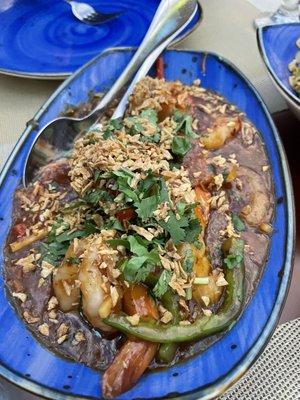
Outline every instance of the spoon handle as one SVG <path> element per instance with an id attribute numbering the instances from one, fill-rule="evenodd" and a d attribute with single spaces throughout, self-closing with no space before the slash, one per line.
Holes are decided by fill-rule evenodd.
<path id="1" fill-rule="evenodd" d="M 113 114 L 112 119 L 122 118 L 126 109 L 129 97 L 133 90 L 136 83 L 140 80 L 145 77 L 159 56 L 165 49 L 174 39 L 190 22 L 194 16 L 197 10 L 196 6 L 194 12 L 191 16 L 182 26 L 165 40 L 148 56 L 135 75 L 125 93 L 122 98 L 119 102 L 118 105 Z"/>
<path id="2" fill-rule="evenodd" d="M 161 52 L 186 25 L 191 19 L 193 17 L 196 10 L 196 0 L 162 0 L 158 8 L 151 24 L 140 46 L 125 69 L 104 97 L 103 97 L 98 105 L 93 112 L 100 110 L 103 108 L 120 93 L 122 89 L 126 88 L 132 80 L 138 70 L 150 54 L 155 51 L 156 58 Z M 143 74 L 145 75 L 155 60 L 154 55 L 151 58 L 151 65 L 148 60 L 147 65 L 150 64 L 147 71 Z"/>

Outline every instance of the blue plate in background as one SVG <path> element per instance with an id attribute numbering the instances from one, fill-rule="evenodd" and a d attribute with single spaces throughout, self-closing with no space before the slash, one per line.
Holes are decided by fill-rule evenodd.
<path id="1" fill-rule="evenodd" d="M 245 372 L 262 351 L 277 323 L 289 285 L 292 269 L 295 224 L 292 188 L 286 157 L 278 133 L 262 100 L 251 84 L 235 67 L 216 55 L 198 52 L 169 50 L 164 53 L 165 75 L 167 80 L 180 80 L 188 85 L 199 78 L 203 87 L 217 91 L 242 110 L 261 133 L 269 157 L 274 183 L 276 204 L 269 258 L 255 294 L 238 321 L 230 331 L 203 353 L 170 368 L 145 374 L 133 389 L 119 397 L 119 399 L 162 399 L 171 398 L 180 400 L 211 399 L 216 397 L 225 390 Z M 34 338 L 20 319 L 6 297 L 4 281 L 1 273 L 0 281 L 0 374 L 23 388 L 52 399 L 101 399 L 101 390 L 99 384 L 99 373 L 83 365 L 60 358 L 46 349 Z M 25 158 L 38 131 L 37 124 L 41 127 L 60 114 L 69 103 L 74 105 L 88 100 L 88 94 L 91 90 L 103 91 L 109 88 L 125 67 L 133 54 L 132 49 L 112 49 L 95 58 L 63 83 L 37 113 L 25 130 L 6 164 L 0 178 L 0 262 L 3 267 L 3 248 L 12 218 L 12 202 L 14 191 L 21 181 Z"/>
<path id="2" fill-rule="evenodd" d="M 106 13 L 110 13 L 119 11 L 124 14 L 102 25 L 87 25 L 78 20 L 72 15 L 71 8 L 64 0 L 1 0 L 0 5 L 0 73 L 35 78 L 47 78 L 62 79 L 66 77 L 107 48 L 125 46 L 136 46 L 140 44 L 149 26 L 160 0 L 82 0 L 95 7 L 95 9 Z M 181 40 L 197 27 L 202 17 L 202 10 L 198 3 L 198 10 L 192 21 L 176 40 Z"/>
<path id="3" fill-rule="evenodd" d="M 290 72 L 288 68 L 289 63 L 294 59 L 296 54 L 299 49 L 296 45 L 296 41 L 300 38 L 300 23 L 288 23 L 286 24 L 281 24 L 270 26 L 266 26 L 258 29 L 258 42 L 262 57 L 265 64 L 266 65 L 271 76 L 288 101 L 294 102 L 296 106 L 300 107 L 300 99 L 289 84 L 289 80 Z"/>

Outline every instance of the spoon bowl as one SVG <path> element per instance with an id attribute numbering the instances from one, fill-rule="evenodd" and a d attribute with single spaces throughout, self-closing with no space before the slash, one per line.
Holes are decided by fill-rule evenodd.
<path id="1" fill-rule="evenodd" d="M 72 118 L 62 117 L 54 120 L 47 124 L 38 134 L 36 139 L 31 148 L 26 161 L 23 174 L 23 182 L 24 186 L 31 182 L 39 169 L 60 155 L 62 151 L 68 151 L 75 138 L 94 124 L 105 111 L 106 107 L 115 99 L 119 97 L 125 92 L 124 96 L 118 108 L 118 117 L 122 116 L 125 110 L 128 98 L 135 82 L 145 76 L 159 55 L 190 22 L 193 18 L 197 10 L 197 4 L 196 0 L 163 0 L 158 8 L 151 24 L 140 46 L 131 60 L 121 75 L 102 99 L 93 111 L 87 116 L 83 118 Z"/>

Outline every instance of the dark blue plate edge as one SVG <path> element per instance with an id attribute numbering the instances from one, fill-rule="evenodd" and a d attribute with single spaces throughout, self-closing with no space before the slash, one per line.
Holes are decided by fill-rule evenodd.
<path id="1" fill-rule="evenodd" d="M 23 71 L 18 71 L 10 69 L 6 69 L 0 68 L 0 74 L 6 75 L 8 76 L 24 78 L 42 80 L 63 80 L 67 78 L 71 75 L 77 71 L 71 71 L 63 73 L 47 73 L 31 72 L 31 73 Z M 203 19 L 203 8 L 201 7 L 200 0 L 197 0 L 197 5 L 198 9 L 197 10 L 196 15 L 199 14 L 199 18 L 195 24 L 188 30 L 182 35 L 180 34 L 179 38 L 173 40 L 170 46 L 178 45 L 195 31 L 199 26 Z M 96 56 L 91 59 L 92 60 L 108 50 L 113 49 L 112 48 L 105 50 L 100 53 Z M 89 62 L 82 65 L 86 66 Z M 122 46 L 117 48 L 123 48 Z"/>
<path id="2" fill-rule="evenodd" d="M 200 51 L 196 51 L 188 49 L 175 49 L 171 48 L 172 51 L 194 53 L 201 53 L 214 56 L 224 63 L 242 78 L 256 96 L 270 124 L 280 160 L 280 165 L 284 182 L 286 205 L 286 217 L 288 222 L 288 226 L 285 245 L 286 251 L 286 257 L 276 300 L 269 318 L 263 330 L 258 339 L 251 349 L 236 366 L 223 377 L 219 379 L 212 384 L 204 387 L 200 390 L 196 389 L 192 391 L 187 392 L 179 397 L 172 396 L 167 398 L 178 400 L 190 400 L 192 395 L 201 396 L 201 400 L 209 400 L 221 395 L 233 384 L 240 379 L 256 360 L 269 341 L 271 336 L 277 325 L 286 299 L 292 276 L 295 244 L 295 211 L 293 190 L 290 172 L 285 151 L 276 127 L 268 110 L 260 95 L 256 89 L 248 79 L 235 65 L 225 58 L 213 52 Z M 7 172 L 24 142 L 32 130 L 36 129 L 36 125 L 40 117 L 52 102 L 69 83 L 72 80 L 90 65 L 94 63 L 101 55 L 117 51 L 125 51 L 132 50 L 132 47 L 118 47 L 105 50 L 80 68 L 60 85 L 58 89 L 54 92 L 38 111 L 28 125 L 17 142 L 2 170 L 0 176 L 0 185 L 2 184 Z M 79 399 L 78 396 L 67 394 L 58 390 L 54 390 L 42 385 L 33 382 L 14 372 L 7 368 L 0 365 L 0 375 L 28 392 L 39 395 L 52 400 L 62 400 L 62 394 L 64 399 L 69 400 Z M 79 398 L 83 400 L 96 399 L 89 396 Z M 156 400 L 162 400 L 162 398 L 156 398 Z"/>
<path id="3" fill-rule="evenodd" d="M 263 35 L 263 31 L 269 27 L 270 26 L 264 26 L 257 29 L 257 41 L 260 54 L 266 66 L 268 71 L 270 74 L 272 78 L 288 98 L 292 101 L 296 103 L 296 105 L 300 106 L 300 98 L 291 90 L 293 89 L 288 89 L 281 81 L 277 76 L 270 63 L 266 53 L 264 44 Z M 292 23 L 278 24 L 278 26 L 282 26 L 299 25 L 300 27 L 300 22 L 296 22 Z"/>

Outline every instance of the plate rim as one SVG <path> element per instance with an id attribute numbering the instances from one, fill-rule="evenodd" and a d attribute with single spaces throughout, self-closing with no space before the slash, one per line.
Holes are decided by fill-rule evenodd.
<path id="1" fill-rule="evenodd" d="M 38 80 L 63 80 L 67 78 L 78 71 L 78 68 L 74 71 L 70 71 L 62 73 L 60 72 L 47 73 L 35 72 L 18 71 L 13 69 L 0 68 L 0 75 L 16 77 Z M 170 46 L 174 46 L 179 44 L 183 41 L 189 36 L 198 28 L 201 23 L 203 19 L 203 9 L 200 3 L 201 0 L 196 0 L 197 4 L 197 12 L 200 12 L 200 16 L 196 23 L 188 30 L 184 34 L 178 38 L 173 40 Z M 126 47 L 135 48 L 135 46 L 120 46 L 118 47 L 110 47 L 102 51 L 80 67 L 87 65 L 88 62 L 99 56 L 108 50 L 117 48 L 121 48 Z"/>
<path id="2" fill-rule="evenodd" d="M 279 286 L 277 296 L 271 312 L 267 321 L 260 335 L 249 351 L 245 353 L 241 361 L 224 376 L 199 390 L 199 388 L 185 393 L 179 396 L 169 397 L 174 400 L 189 400 L 191 395 L 201 396 L 201 400 L 209 400 L 219 396 L 240 379 L 256 360 L 268 343 L 280 317 L 289 290 L 293 269 L 293 263 L 295 251 L 295 209 L 293 187 L 288 163 L 285 151 L 277 129 L 269 111 L 262 98 L 254 86 L 242 72 L 230 61 L 217 53 L 199 50 L 168 48 L 167 50 L 178 52 L 196 53 L 211 55 L 228 65 L 231 69 L 243 78 L 245 82 L 255 94 L 260 104 L 271 127 L 275 141 L 279 157 L 279 161 L 283 178 L 286 201 L 286 209 L 287 227 L 285 244 L 286 250 L 283 272 Z M 36 126 L 40 117 L 56 97 L 68 86 L 69 82 L 79 75 L 90 65 L 103 55 L 119 51 L 132 51 L 134 47 L 116 47 L 108 49 L 99 54 L 81 67 L 60 85 L 39 109 L 21 135 L 10 155 L 6 161 L 0 174 L 0 187 L 4 179 L 20 148 L 31 132 Z M 55 390 L 34 382 L 24 377 L 4 366 L 0 364 L 0 374 L 2 377 L 26 391 L 53 400 L 62 400 L 62 395 L 65 400 L 87 400 L 94 399 L 94 397 L 79 397 L 75 395 Z"/>
<path id="3" fill-rule="evenodd" d="M 264 41 L 263 35 L 265 30 L 271 27 L 292 26 L 300 26 L 300 22 L 292 22 L 288 23 L 285 23 L 273 25 L 268 25 L 257 28 L 257 42 L 260 54 L 263 61 L 268 71 L 272 78 L 275 82 L 288 98 L 290 100 L 296 104 L 296 106 L 300 106 L 300 97 L 299 97 L 293 93 L 292 89 L 288 89 L 282 82 L 278 77 L 273 68 L 267 56 Z"/>

